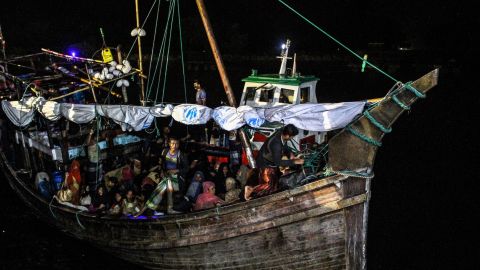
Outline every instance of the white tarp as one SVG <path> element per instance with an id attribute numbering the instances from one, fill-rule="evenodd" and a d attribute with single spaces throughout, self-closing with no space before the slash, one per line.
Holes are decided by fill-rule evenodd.
<path id="1" fill-rule="evenodd" d="M 363 111 L 366 102 L 320 103 L 311 103 L 281 106 L 270 108 L 253 108 L 249 106 L 241 106 L 237 108 L 226 106 L 217 107 L 213 110 L 205 106 L 193 104 L 183 104 L 175 106 L 162 104 L 149 107 L 126 105 L 105 105 L 58 103 L 34 97 L 27 99 L 23 102 L 13 101 L 2 101 L 2 107 L 9 119 L 17 126 L 27 126 L 32 120 L 35 110 L 39 111 L 43 116 L 53 121 L 57 120 L 62 116 L 75 123 L 84 124 L 94 120 L 96 114 L 113 120 L 120 125 L 123 130 L 138 131 L 150 127 L 155 117 L 166 117 L 171 116 L 177 121 L 187 125 L 193 125 L 204 124 L 212 118 L 223 129 L 229 131 L 237 129 L 246 124 L 251 127 L 256 128 L 261 126 L 266 122 L 281 122 L 285 124 L 292 124 L 301 129 L 313 131 L 327 131 L 342 128 L 348 124 Z"/>
<path id="2" fill-rule="evenodd" d="M 83 124 L 88 123 L 94 119 L 95 117 L 95 105 L 91 104 L 80 104 L 66 103 L 62 103 L 60 109 L 61 113 L 63 117 L 67 118 L 70 121 L 74 122 L 78 124 Z"/>
<path id="3" fill-rule="evenodd" d="M 146 128 L 150 127 L 153 121 L 154 117 L 150 112 L 150 107 L 137 106 L 125 105 L 97 105 L 97 113 L 102 116 L 112 119 L 121 126 L 122 130 L 127 131 L 133 131 L 131 130 L 139 131 Z"/>
<path id="4" fill-rule="evenodd" d="M 35 110 L 32 108 L 27 107 L 25 104 L 18 101 L 9 101 L 3 100 L 2 103 L 2 107 L 6 115 L 13 124 L 20 127 L 24 127 L 30 124 L 33 119 Z"/>
<path id="5" fill-rule="evenodd" d="M 25 99 L 25 105 L 36 110 L 46 118 L 52 121 L 55 121 L 61 118 L 60 109 L 60 104 L 54 101 L 48 101 L 46 100 L 42 97 L 30 97 Z"/>
<path id="6" fill-rule="evenodd" d="M 159 104 L 161 105 L 156 105 L 150 108 L 150 112 L 153 116 L 158 117 L 166 117 L 171 116 L 174 108 L 173 105 L 169 104 Z"/>
<path id="7" fill-rule="evenodd" d="M 312 131 L 328 131 L 345 127 L 348 124 L 359 114 L 363 111 L 366 102 L 360 102 L 327 103 L 318 104 L 311 103 L 292 105 L 288 105 L 265 109 L 264 113 L 266 121 L 273 122 L 281 122 L 285 124 L 292 124 L 301 129 Z"/>
<path id="8" fill-rule="evenodd" d="M 205 124 L 209 120 L 211 119 L 212 109 L 205 106 L 193 104 L 182 104 L 174 107 L 172 114 L 172 116 L 175 120 L 184 124 L 191 125 Z"/>
<path id="9" fill-rule="evenodd" d="M 231 131 L 239 128 L 246 124 L 253 127 L 259 127 L 264 123 L 265 119 L 260 118 L 258 114 L 255 109 L 249 106 L 241 106 L 237 108 L 232 107 L 228 106 L 222 106 L 214 109 L 213 112 L 212 117 L 217 124 L 224 130 Z"/>

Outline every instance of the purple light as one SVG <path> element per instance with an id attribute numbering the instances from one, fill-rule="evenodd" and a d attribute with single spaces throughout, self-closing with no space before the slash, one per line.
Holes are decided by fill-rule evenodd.
<path id="1" fill-rule="evenodd" d="M 76 52 L 71 52 L 71 56 L 74 57 L 76 57 Z"/>

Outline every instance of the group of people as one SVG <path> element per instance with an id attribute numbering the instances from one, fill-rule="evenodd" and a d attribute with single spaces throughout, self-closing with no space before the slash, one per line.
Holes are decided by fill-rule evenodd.
<path id="1" fill-rule="evenodd" d="M 151 140 L 147 139 L 141 153 L 128 158 L 117 156 L 108 162 L 100 158 L 98 143 L 91 133 L 88 139 L 88 159 L 81 162 L 77 160 L 72 161 L 62 183 L 51 195 L 60 202 L 86 208 L 91 212 L 113 215 L 137 217 L 144 215 L 175 214 L 201 210 L 236 202 L 249 200 L 277 192 L 288 187 L 282 184 L 281 177 L 288 172 L 288 168 L 292 169 L 304 163 L 303 158 L 294 156 L 288 147 L 287 142 L 299 133 L 294 125 L 287 125 L 266 140 L 256 157 L 257 168 L 253 169 L 240 163 L 241 145 L 234 132 L 229 141 L 231 153 L 227 163 L 213 159 L 209 160 L 199 144 L 190 136 L 181 139 L 171 136 L 169 126 L 163 127 L 162 135 Z M 197 92 L 196 99 L 198 105 L 206 105 L 206 92 L 196 80 L 193 85 Z M 44 171 L 37 175 L 37 186 L 40 190 L 41 179 L 49 178 Z"/>

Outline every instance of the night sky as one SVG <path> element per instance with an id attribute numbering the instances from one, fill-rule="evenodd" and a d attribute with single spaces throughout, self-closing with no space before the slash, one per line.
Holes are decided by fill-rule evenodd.
<path id="1" fill-rule="evenodd" d="M 419 49 L 440 50 L 454 57 L 461 58 L 473 48 L 471 44 L 479 40 L 475 30 L 478 25 L 478 17 L 473 13 L 475 9 L 456 1 L 382 1 L 378 0 L 366 1 L 325 1 L 297 0 L 298 1 L 284 1 L 323 29 L 349 47 L 358 50 L 366 48 L 369 42 L 383 42 L 389 47 L 405 45 Z M 58 1 L 48 0 L 44 1 L 2 1 L 2 11 L 0 15 L 0 23 L 8 43 L 7 52 L 13 54 L 38 51 L 42 47 L 64 50 L 70 46 L 83 43 L 96 48 L 101 46 L 100 27 L 104 29 L 108 45 L 113 46 L 120 44 L 126 47 L 130 46 L 132 39 L 129 34 L 135 25 L 134 0 L 114 1 L 110 0 L 94 1 Z M 298 17 L 277 1 L 273 0 L 207 0 L 205 3 L 211 19 L 215 33 L 223 53 L 242 53 L 246 51 L 260 53 L 271 50 L 288 36 L 294 40 L 297 51 L 322 51 L 338 48 L 336 44 Z M 195 1 L 181 1 L 181 12 L 185 45 L 185 50 L 199 50 L 208 48 Z M 149 17 L 145 50 L 150 46 L 149 40 L 152 36 L 155 11 Z M 145 18 L 153 0 L 140 0 L 141 18 Z M 160 22 L 165 19 L 167 2 L 162 0 Z"/>
<path id="2" fill-rule="evenodd" d="M 398 46 L 416 50 L 416 56 L 425 58 L 425 71 L 435 66 L 442 66 L 439 85 L 409 113 L 401 116 L 392 133 L 384 138 L 384 148 L 378 153 L 370 214 L 368 251 L 370 262 L 369 269 L 478 269 L 479 244 L 473 240 L 478 231 L 473 220 L 478 214 L 478 166 L 480 145 L 475 127 L 479 120 L 478 110 L 480 103 L 476 79 L 479 75 L 473 75 L 474 56 L 479 43 L 479 22 L 478 9 L 458 1 L 409 0 L 403 1 L 356 1 L 284 0 L 290 5 L 334 37 L 356 52 L 364 52 L 371 49 L 371 43 L 382 43 L 385 51 L 397 51 Z M 135 27 L 134 0 L 36 1 L 17 1 L 3 0 L 0 6 L 0 22 L 7 45 L 7 55 L 11 56 L 39 52 L 41 47 L 66 52 L 71 48 L 78 48 L 81 56 L 88 57 L 103 44 L 98 29 L 103 27 L 107 44 L 112 47 L 119 44 L 128 49 L 134 41 L 129 32 Z M 338 54 L 353 61 L 354 57 L 275 0 L 204 0 L 222 55 L 278 55 L 280 45 L 287 37 L 293 40 L 292 51 L 302 54 Z M 188 56 L 203 52 L 208 59 L 213 59 L 194 0 L 181 1 L 184 48 Z M 144 53 L 148 52 L 153 34 L 154 11 L 150 16 L 144 41 Z M 140 0 L 141 18 L 145 17 L 153 0 Z M 164 21 L 167 2 L 162 0 L 160 21 Z M 412 69 L 413 80 L 424 74 Z M 345 89 L 351 93 L 356 89 Z"/>

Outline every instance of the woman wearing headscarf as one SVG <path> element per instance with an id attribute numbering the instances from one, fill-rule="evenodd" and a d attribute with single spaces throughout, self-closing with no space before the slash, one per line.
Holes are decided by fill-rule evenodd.
<path id="1" fill-rule="evenodd" d="M 72 193 L 72 197 L 71 202 L 76 205 L 78 205 L 80 200 L 80 187 L 82 183 L 80 168 L 80 164 L 77 160 L 73 160 L 70 167 L 69 171 L 67 172 L 65 182 L 66 180 L 66 185 L 71 192 Z"/>
<path id="2" fill-rule="evenodd" d="M 218 205 L 224 204 L 224 201 L 215 195 L 215 185 L 212 181 L 207 181 L 203 183 L 203 193 L 198 196 L 194 206 L 194 210 L 200 210 L 215 207 Z"/>
<path id="3" fill-rule="evenodd" d="M 232 203 L 236 201 L 240 200 L 239 193 L 240 195 L 241 189 L 237 187 L 237 182 L 234 178 L 230 177 L 229 176 L 226 180 L 226 189 L 227 191 L 225 195 L 225 202 L 228 203 Z"/>
<path id="4" fill-rule="evenodd" d="M 228 165 L 228 163 L 221 163 L 219 167 L 216 175 L 215 178 L 216 195 L 223 199 L 225 197 L 226 189 L 225 182 L 228 177 L 234 177 L 234 175 L 232 174 Z"/>

